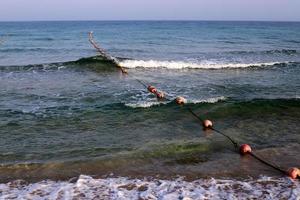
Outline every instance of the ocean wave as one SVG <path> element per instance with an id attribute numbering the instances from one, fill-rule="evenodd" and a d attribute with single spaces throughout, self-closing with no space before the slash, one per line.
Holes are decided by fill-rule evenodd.
<path id="1" fill-rule="evenodd" d="M 157 68 L 178 69 L 214 69 L 235 68 L 240 68 L 257 67 L 261 67 L 272 66 L 280 64 L 287 64 L 290 62 L 278 62 L 256 63 L 225 63 L 205 62 L 199 63 L 193 62 L 175 61 L 171 61 L 145 60 L 125 60 L 120 62 L 120 66 L 127 68 Z"/>
<path id="2" fill-rule="evenodd" d="M 164 105 L 162 104 L 166 104 L 169 102 L 161 102 L 155 101 L 157 102 L 146 102 L 130 103 L 125 103 L 125 106 L 133 108 L 149 108 L 153 106 Z"/>
<path id="3" fill-rule="evenodd" d="M 149 102 L 145 101 L 133 103 L 125 103 L 125 106 L 133 108 L 149 108 L 154 106 L 165 105 L 169 103 L 175 102 L 174 101 L 175 99 L 174 97 L 174 100 L 164 101 L 156 101 L 152 102 L 152 101 Z M 187 104 L 193 104 L 210 103 L 217 103 L 217 102 L 226 100 L 227 98 L 223 96 L 219 96 L 221 97 L 214 97 L 206 99 L 189 99 L 187 102 Z"/>
<path id="4" fill-rule="evenodd" d="M 255 63 L 220 63 L 207 61 L 199 62 L 171 61 L 145 60 L 133 60 L 126 58 L 117 58 L 121 66 L 125 68 L 156 68 L 179 69 L 235 69 L 237 68 L 264 67 L 285 66 L 299 64 L 298 62 L 277 62 Z M 75 61 L 60 62 L 52 63 L 40 64 L 18 65 L 6 66 L 0 66 L 0 71 L 15 71 L 40 70 L 70 68 L 74 68 L 84 70 L 103 71 L 117 71 L 118 69 L 115 64 L 105 58 L 101 56 L 95 56 L 89 57 L 81 58 Z"/>
<path id="5" fill-rule="evenodd" d="M 194 99 L 190 100 L 190 102 L 195 104 L 202 103 L 216 103 L 220 101 L 225 101 L 227 98 L 223 96 L 219 96 L 221 97 L 214 97 L 206 99 L 199 99 L 201 100 Z"/>
<path id="6" fill-rule="evenodd" d="M 95 179 L 89 176 L 82 175 L 75 181 L 55 181 L 47 180 L 36 183 L 29 184 L 21 180 L 10 182 L 6 184 L 0 184 L 0 193 L 3 199 L 21 199 L 26 198 L 33 199 L 72 199 L 74 198 L 85 199 L 164 199 L 168 200 L 175 199 L 183 199 L 187 200 L 194 199 L 268 199 L 298 199 L 300 195 L 300 185 L 298 181 L 293 181 L 288 178 L 280 178 L 262 177 L 258 179 L 240 180 L 226 180 L 210 178 L 211 179 L 201 179 L 193 181 L 185 181 L 182 177 L 175 180 L 143 179 L 131 179 L 124 177 L 115 178 Z"/>
<path id="7" fill-rule="evenodd" d="M 70 69 L 70 68 L 75 69 L 85 70 L 87 69 L 95 71 L 113 71 L 117 70 L 116 66 L 110 61 L 103 57 L 99 56 L 95 56 L 93 57 L 81 58 L 75 61 L 59 62 L 53 63 L 37 64 L 21 65 L 1 66 L 0 67 L 0 71 L 6 72 L 19 71 L 27 71 L 38 70 L 42 71 L 53 70 L 59 70 L 67 68 Z"/>

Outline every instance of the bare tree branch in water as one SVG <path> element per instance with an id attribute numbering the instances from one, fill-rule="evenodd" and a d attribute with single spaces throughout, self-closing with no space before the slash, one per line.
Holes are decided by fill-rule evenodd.
<path id="1" fill-rule="evenodd" d="M 117 59 L 111 56 L 107 53 L 106 52 L 106 51 L 99 46 L 95 41 L 93 37 L 93 32 L 91 32 L 93 31 L 89 32 L 89 41 L 92 45 L 97 51 L 100 55 L 104 57 L 108 60 L 112 61 L 115 65 L 121 69 L 122 73 L 125 73 L 126 75 L 127 71 L 122 67 L 121 67 Z"/>

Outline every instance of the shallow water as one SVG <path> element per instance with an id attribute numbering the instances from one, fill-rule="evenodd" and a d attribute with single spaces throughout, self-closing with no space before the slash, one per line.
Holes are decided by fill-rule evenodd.
<path id="1" fill-rule="evenodd" d="M 256 198 L 263 199 L 299 199 L 300 192 L 299 182 L 295 182 L 285 179 L 275 179 L 267 177 L 262 177 L 256 180 L 249 180 L 241 181 L 237 180 L 203 179 L 190 182 L 185 181 L 180 178 L 174 180 L 142 179 L 113 178 L 99 179 L 94 179 L 91 177 L 82 175 L 76 182 L 63 182 L 45 181 L 33 184 L 29 184 L 23 181 L 17 181 L 6 184 L 0 184 L 0 192 L 3 198 L 11 199 L 24 197 L 32 199 L 37 199 L 41 198 L 48 199 L 116 199 L 163 199 L 167 200 L 180 199 L 190 200 L 191 199 L 252 199 Z"/>
<path id="2" fill-rule="evenodd" d="M 299 133 L 300 113 L 300 23 L 236 22 L 25 22 L 21 23 L 0 23 L 0 36 L 5 36 L 5 41 L 0 48 L 0 182 L 6 182 L 21 179 L 31 182 L 36 182 L 48 179 L 61 181 L 84 174 L 91 175 L 102 178 L 112 173 L 116 176 L 136 178 L 153 177 L 160 179 L 171 179 L 178 176 L 183 176 L 189 181 L 213 177 L 219 179 L 247 181 L 249 176 L 255 179 L 265 174 L 280 182 L 282 175 L 247 156 L 242 158 L 224 137 L 210 131 L 204 131 L 198 121 L 183 107 L 177 106 L 172 100 L 180 95 L 188 98 L 188 104 L 199 116 L 213 120 L 215 126 L 241 143 L 249 143 L 258 155 L 278 165 L 284 169 L 300 165 L 300 137 Z M 94 30 L 95 39 L 111 54 L 120 58 L 121 65 L 128 68 L 129 76 L 123 76 L 117 68 L 99 57 L 93 57 L 96 53 L 87 40 L 87 34 L 89 30 Z M 156 97 L 148 93 L 136 79 L 142 80 L 166 92 L 170 100 L 157 101 Z"/>

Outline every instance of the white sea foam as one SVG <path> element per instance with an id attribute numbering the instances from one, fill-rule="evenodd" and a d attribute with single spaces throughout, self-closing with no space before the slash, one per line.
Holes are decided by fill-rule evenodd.
<path id="1" fill-rule="evenodd" d="M 217 103 L 217 102 L 226 100 L 226 97 L 222 96 L 218 97 L 214 97 L 206 99 L 199 99 L 201 100 L 194 99 L 196 100 L 191 99 L 190 102 L 195 104 L 200 103 Z"/>
<path id="2" fill-rule="evenodd" d="M 26 184 L 21 181 L 16 181 L 5 184 L 0 184 L 0 199 L 78 199 L 110 199 L 114 200 L 131 199 L 163 199 L 167 200 L 182 199 L 186 200 L 193 199 L 264 199 L 288 199 L 299 200 L 300 196 L 300 185 L 299 181 L 293 181 L 288 178 L 282 178 L 278 179 L 267 177 L 263 177 L 256 180 L 249 180 L 239 181 L 235 180 L 205 179 L 201 179 L 189 182 L 181 179 L 173 180 L 164 180 L 130 179 L 122 177 L 118 178 L 95 179 L 89 176 L 81 175 L 76 183 L 64 182 L 46 181 L 30 184 Z"/>
<path id="3" fill-rule="evenodd" d="M 153 106 L 162 105 L 160 104 L 165 104 L 168 102 L 161 102 L 155 101 L 157 102 L 144 102 L 130 103 L 126 103 L 125 105 L 132 108 L 148 108 Z"/>
<path id="4" fill-rule="evenodd" d="M 171 102 L 166 101 L 162 102 L 155 101 L 153 102 L 142 101 L 144 102 L 131 103 L 127 103 L 124 105 L 133 108 L 148 108 L 154 106 L 166 104 Z M 191 103 L 195 104 L 200 103 L 217 103 L 217 102 L 226 100 L 226 97 L 222 96 L 218 97 L 216 97 L 205 99 L 188 99 L 187 103 Z"/>
<path id="5" fill-rule="evenodd" d="M 139 67 L 146 68 L 158 68 L 179 69 L 183 69 L 187 68 L 196 69 L 213 69 L 234 68 L 241 68 L 254 67 L 267 66 L 271 66 L 275 64 L 279 64 L 279 62 L 258 63 L 225 63 L 207 62 L 209 61 L 203 62 L 198 62 L 200 63 L 194 62 L 173 61 L 168 61 L 148 60 L 149 61 L 141 60 L 125 60 L 121 62 L 120 63 L 121 66 L 127 68 L 135 68 Z"/>

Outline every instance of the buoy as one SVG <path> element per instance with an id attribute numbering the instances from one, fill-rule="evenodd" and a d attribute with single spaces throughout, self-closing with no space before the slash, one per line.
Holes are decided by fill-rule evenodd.
<path id="1" fill-rule="evenodd" d="M 240 149 L 240 154 L 242 155 L 246 155 L 247 153 L 251 153 L 252 151 L 251 147 L 247 144 L 243 144 L 241 145 L 239 151 Z"/>
<path id="2" fill-rule="evenodd" d="M 165 96 L 164 92 L 156 92 L 157 98 L 159 99 L 163 99 Z"/>
<path id="3" fill-rule="evenodd" d="M 183 97 L 180 96 L 175 99 L 177 100 L 175 100 L 178 105 L 182 105 L 186 103 L 188 101 Z"/>
<path id="4" fill-rule="evenodd" d="M 299 175 L 300 177 L 300 170 L 299 169 L 294 167 L 295 168 L 290 168 L 288 171 L 289 178 L 290 176 L 292 179 L 296 179 Z"/>
<path id="5" fill-rule="evenodd" d="M 208 120 L 204 120 L 203 123 L 203 128 L 206 129 L 212 128 L 213 125 L 212 121 Z"/>
<path id="6" fill-rule="evenodd" d="M 157 93 L 157 89 L 153 86 L 148 86 L 148 88 L 147 88 L 150 93 L 156 94 Z"/>

